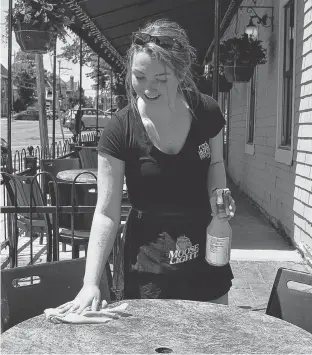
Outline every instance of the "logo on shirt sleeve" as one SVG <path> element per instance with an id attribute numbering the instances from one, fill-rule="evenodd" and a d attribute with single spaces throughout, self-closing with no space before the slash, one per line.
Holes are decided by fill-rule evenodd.
<path id="1" fill-rule="evenodd" d="M 208 143 L 206 140 L 203 144 L 199 145 L 198 149 L 198 153 L 201 160 L 210 158 L 211 154 L 211 151 Z"/>
<path id="2" fill-rule="evenodd" d="M 176 264 L 181 263 L 197 258 L 199 251 L 199 244 L 193 245 L 192 244 L 189 238 L 184 235 L 181 235 L 181 236 L 177 238 L 176 245 L 176 250 L 170 250 L 169 253 L 169 264 Z"/>

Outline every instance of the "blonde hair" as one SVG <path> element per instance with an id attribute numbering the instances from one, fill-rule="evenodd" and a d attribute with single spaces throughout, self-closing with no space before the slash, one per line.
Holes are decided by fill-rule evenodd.
<path id="1" fill-rule="evenodd" d="M 172 48 L 168 49 L 157 45 L 153 42 L 146 43 L 144 46 L 133 43 L 132 44 L 127 53 L 126 62 L 126 72 L 125 83 L 128 100 L 132 107 L 136 109 L 136 96 L 132 86 L 131 71 L 133 58 L 134 54 L 143 51 L 147 52 L 160 61 L 166 66 L 173 70 L 180 84 L 178 88 L 179 92 L 183 94 L 186 100 L 190 102 L 195 96 L 198 102 L 199 92 L 194 80 L 191 70 L 191 66 L 195 63 L 196 57 L 196 51 L 190 44 L 186 31 L 175 22 L 164 19 L 160 19 L 153 22 L 148 23 L 138 32 L 146 33 L 155 36 L 164 36 L 169 37 L 176 41 L 180 45 L 174 45 Z"/>

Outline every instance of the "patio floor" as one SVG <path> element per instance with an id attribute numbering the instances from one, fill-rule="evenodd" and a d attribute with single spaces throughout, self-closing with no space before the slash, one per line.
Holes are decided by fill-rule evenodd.
<path id="1" fill-rule="evenodd" d="M 312 269 L 296 250 L 276 231 L 266 219 L 249 201 L 244 194 L 241 193 L 236 186 L 229 182 L 229 186 L 236 203 L 237 209 L 235 217 L 231 222 L 233 237 L 231 259 L 231 264 L 234 276 L 233 285 L 230 291 L 229 298 L 229 304 L 235 306 L 253 307 L 265 304 L 267 303 L 278 267 L 285 267 L 298 270 L 307 271 L 312 273 Z M 30 259 L 29 238 L 21 237 L 19 241 L 19 247 L 18 266 L 28 265 Z M 34 259 L 36 263 L 46 262 L 46 247 L 39 244 L 39 237 L 34 242 Z M 8 266 L 8 248 L 1 250 L 1 268 Z M 66 252 L 62 252 L 60 246 L 60 260 L 71 259 L 71 250 L 70 246 L 66 246 Z M 81 249 L 81 256 L 84 256 L 84 251 Z"/>
<path id="2" fill-rule="evenodd" d="M 283 267 L 312 273 L 312 269 L 298 251 L 276 231 L 266 218 L 252 205 L 248 199 L 232 182 L 228 181 L 229 188 L 230 188 L 237 207 L 235 218 L 232 219 L 231 224 L 233 235 L 231 258 L 231 265 L 234 276 L 233 285 L 229 294 L 229 304 L 235 306 L 256 307 L 267 303 L 278 268 Z"/>

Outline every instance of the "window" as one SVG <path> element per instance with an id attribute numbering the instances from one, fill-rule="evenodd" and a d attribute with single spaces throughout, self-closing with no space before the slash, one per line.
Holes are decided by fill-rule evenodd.
<path id="1" fill-rule="evenodd" d="M 292 123 L 292 116 L 293 110 L 292 106 L 293 100 L 293 86 L 294 62 L 293 58 L 294 54 L 294 0 L 290 0 L 284 8 L 284 42 L 283 40 L 284 48 L 283 71 L 283 83 L 282 114 L 283 120 L 282 124 L 281 137 L 281 146 L 291 147 Z"/>
<path id="2" fill-rule="evenodd" d="M 295 70 L 294 66 L 295 50 L 295 20 L 296 8 L 294 0 L 280 0 L 280 17 L 279 40 L 280 47 L 279 52 L 279 62 L 278 79 L 279 81 L 277 111 L 278 109 L 277 138 L 275 159 L 280 162 L 290 165 L 292 164 L 293 145 L 292 141 L 294 106 L 294 78 Z"/>
<path id="3" fill-rule="evenodd" d="M 247 124 L 247 136 L 246 143 L 249 144 L 253 144 L 254 142 L 254 134 L 255 120 L 256 100 L 256 68 L 252 77 L 249 85 L 248 100 Z"/>

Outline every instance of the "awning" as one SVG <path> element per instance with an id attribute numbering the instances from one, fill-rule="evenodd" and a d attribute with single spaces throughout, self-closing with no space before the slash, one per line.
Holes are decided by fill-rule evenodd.
<path id="1" fill-rule="evenodd" d="M 82 0 L 78 1 L 68 1 L 67 5 L 67 16 L 75 15 L 74 24 L 71 25 L 71 29 L 77 34 L 101 57 L 116 71 L 119 72 L 123 70 L 123 63 L 126 52 L 130 45 L 132 33 L 136 31 L 148 21 L 152 21 L 161 18 L 166 18 L 177 22 L 187 31 L 191 44 L 197 49 L 198 63 L 202 64 L 208 49 L 213 41 L 214 33 L 214 0 Z M 225 21 L 232 18 L 241 0 L 221 0 L 221 20 Z"/>

